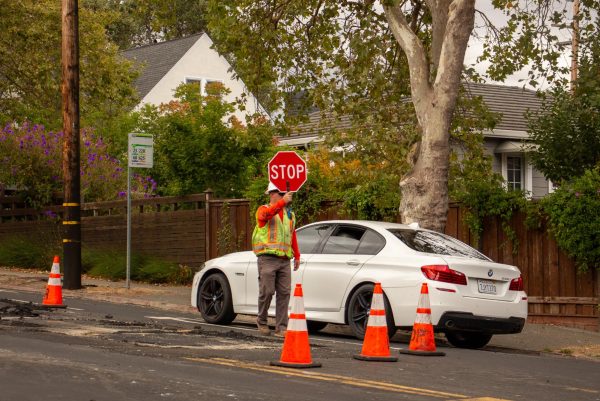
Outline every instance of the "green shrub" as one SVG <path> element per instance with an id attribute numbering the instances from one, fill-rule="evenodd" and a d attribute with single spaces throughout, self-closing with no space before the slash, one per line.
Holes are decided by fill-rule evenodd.
<path id="1" fill-rule="evenodd" d="M 158 258 L 136 254 L 132 254 L 131 259 L 131 269 L 130 276 L 132 280 L 153 283 L 190 284 L 193 277 L 193 273 L 192 269 L 186 266 L 180 266 L 175 263 L 162 260 Z M 97 277 L 112 280 L 122 280 L 126 278 L 126 253 L 121 251 L 109 250 L 84 250 L 82 257 L 82 268 L 84 272 L 93 277 Z"/>
<path id="2" fill-rule="evenodd" d="M 543 199 L 542 204 L 543 211 L 548 215 L 550 230 L 554 235 L 560 248 L 576 260 L 579 268 L 584 271 L 592 267 L 600 268 L 600 167 L 592 170 L 587 170 L 583 175 L 560 187 L 553 193 Z"/>
<path id="3" fill-rule="evenodd" d="M 14 236 L 2 240 L 0 243 L 0 265 L 13 267 L 17 267 L 31 269 L 37 269 L 50 270 L 54 255 L 63 255 L 58 245 L 53 246 L 46 242 L 41 240 L 34 240 L 19 236 Z"/>

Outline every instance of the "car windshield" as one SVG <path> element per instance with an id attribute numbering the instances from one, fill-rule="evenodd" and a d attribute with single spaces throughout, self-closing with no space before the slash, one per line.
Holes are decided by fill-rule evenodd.
<path id="1" fill-rule="evenodd" d="M 414 250 L 427 253 L 454 256 L 468 257 L 486 260 L 490 260 L 473 248 L 451 237 L 435 232 L 407 229 L 389 229 L 389 231 L 402 241 L 405 245 Z"/>

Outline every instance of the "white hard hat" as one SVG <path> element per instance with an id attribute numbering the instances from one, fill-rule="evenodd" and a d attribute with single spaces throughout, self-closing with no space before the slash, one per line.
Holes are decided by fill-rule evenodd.
<path id="1" fill-rule="evenodd" d="M 270 181 L 267 190 L 266 189 L 265 194 L 268 194 L 273 191 L 278 191 L 279 193 L 279 189 L 271 182 Z"/>

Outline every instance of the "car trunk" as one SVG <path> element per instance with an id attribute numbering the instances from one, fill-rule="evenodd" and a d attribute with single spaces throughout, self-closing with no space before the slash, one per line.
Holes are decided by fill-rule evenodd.
<path id="1" fill-rule="evenodd" d="M 458 291 L 464 297 L 494 300 L 501 301 L 513 301 L 517 295 L 517 291 L 509 291 L 511 280 L 520 277 L 520 272 L 516 267 L 508 265 L 485 261 L 476 261 L 460 257 L 456 257 L 443 255 L 443 258 L 451 269 L 461 272 L 467 277 L 467 285 L 456 285 Z"/>

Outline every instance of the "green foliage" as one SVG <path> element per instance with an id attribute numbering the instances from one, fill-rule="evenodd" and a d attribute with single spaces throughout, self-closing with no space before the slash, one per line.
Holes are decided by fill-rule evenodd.
<path id="1" fill-rule="evenodd" d="M 53 256 L 63 254 L 58 241 L 52 245 L 40 240 L 33 240 L 29 237 L 17 236 L 11 236 L 0 241 L 0 266 L 17 267 L 31 269 L 38 269 L 49 270 L 52 264 Z"/>
<path id="2" fill-rule="evenodd" d="M 585 271 L 590 268 L 600 268 L 600 167 L 592 170 L 586 170 L 582 176 L 574 179 L 569 183 L 564 184 L 554 192 L 542 200 L 543 211 L 547 214 L 551 231 L 554 235 L 560 248 L 576 260 L 580 269 Z"/>
<path id="3" fill-rule="evenodd" d="M 357 185 L 344 191 L 342 197 L 343 201 L 343 209 L 347 211 L 355 214 L 356 218 L 363 220 L 392 221 L 396 221 L 398 213 L 400 198 L 398 191 L 398 177 L 394 175 L 381 174 L 372 180 L 368 180 L 362 184 Z"/>
<path id="4" fill-rule="evenodd" d="M 575 93 L 560 86 L 554 89 L 551 96 L 537 114 L 529 116 L 529 126 L 532 140 L 535 145 L 530 154 L 533 165 L 549 179 L 556 183 L 570 180 L 583 174 L 585 170 L 591 169 L 600 163 L 600 73 L 598 73 L 598 63 L 600 63 L 600 40 L 596 36 L 595 45 L 590 53 L 581 60 L 580 77 L 577 82 Z"/>
<path id="5" fill-rule="evenodd" d="M 257 119 L 244 126 L 231 115 L 234 105 L 222 101 L 222 95 L 226 90 L 219 84 L 208 86 L 206 97 L 201 97 L 197 86 L 189 84 L 180 86 L 176 92 L 177 100 L 159 107 L 148 105 L 142 110 L 138 118 L 138 128 L 143 132 L 153 134 L 155 143 L 155 166 L 150 173 L 158 181 L 158 192 L 163 195 L 179 195 L 202 192 L 211 188 L 217 197 L 239 197 L 250 181 L 266 164 L 265 156 L 273 147 L 273 131 L 266 121 Z"/>
<path id="6" fill-rule="evenodd" d="M 0 24 L 4 28 L 0 40 L 0 92 L 0 122 L 29 120 L 43 123 L 52 130 L 62 126 L 61 103 L 61 3 L 53 0 L 3 1 Z M 81 126 L 94 126 L 104 134 L 113 122 L 135 105 L 137 96 L 132 84 L 136 76 L 129 62 L 120 57 L 117 46 L 108 41 L 104 27 L 112 21 L 111 13 L 91 9 L 82 4 L 79 11 L 80 27 L 80 89 Z"/>
<path id="7" fill-rule="evenodd" d="M 505 14 L 506 22 L 501 25 L 497 23 L 505 18 L 483 18 L 483 32 L 480 30 L 484 46 L 483 51 L 477 62 L 486 61 L 490 63 L 486 74 L 495 81 L 502 81 L 512 74 L 527 67 L 528 78 L 525 83 L 534 87 L 544 82 L 555 82 L 565 86 L 570 67 L 561 61 L 566 53 L 571 51 L 565 48 L 564 38 L 557 35 L 557 29 L 550 29 L 551 26 L 570 32 L 572 28 L 571 5 L 561 1 L 535 1 L 493 0 L 492 3 L 495 8 Z M 596 0 L 581 1 L 578 18 L 579 28 L 579 48 L 580 54 L 587 52 L 588 46 L 598 38 L 597 24 L 597 11 L 600 7 L 600 3 Z"/>
<path id="8" fill-rule="evenodd" d="M 190 284 L 193 274 L 192 270 L 186 266 L 180 266 L 175 263 L 170 262 L 154 257 L 133 253 L 131 256 L 131 280 L 153 283 Z M 83 271 L 90 276 L 102 278 L 116 281 L 126 279 L 126 253 L 122 251 L 89 249 L 84 247 L 82 254 L 82 263 Z"/>
<path id="9" fill-rule="evenodd" d="M 512 242 L 514 252 L 518 251 L 518 244 L 516 236 L 509 223 L 514 213 L 526 207 L 527 204 L 524 191 L 510 191 L 505 188 L 502 176 L 492 170 L 491 156 L 486 154 L 483 146 L 484 138 L 482 132 L 483 128 L 492 128 L 496 122 L 496 116 L 489 112 L 480 99 L 469 99 L 461 98 L 458 108 L 463 110 L 464 118 L 454 120 L 452 135 L 457 150 L 451 154 L 449 178 L 449 196 L 452 201 L 457 202 L 466 207 L 465 222 L 476 239 L 480 237 L 483 230 L 483 219 L 489 216 L 499 216 L 502 223 L 503 230 Z"/>
<path id="10" fill-rule="evenodd" d="M 153 43 L 158 40 L 169 40 L 186 36 L 204 31 L 205 27 L 204 15 L 207 1 L 202 0 L 84 0 L 80 2 L 84 7 L 104 12 L 110 12 L 113 17 L 106 26 L 107 33 L 110 39 L 122 49 Z"/>

